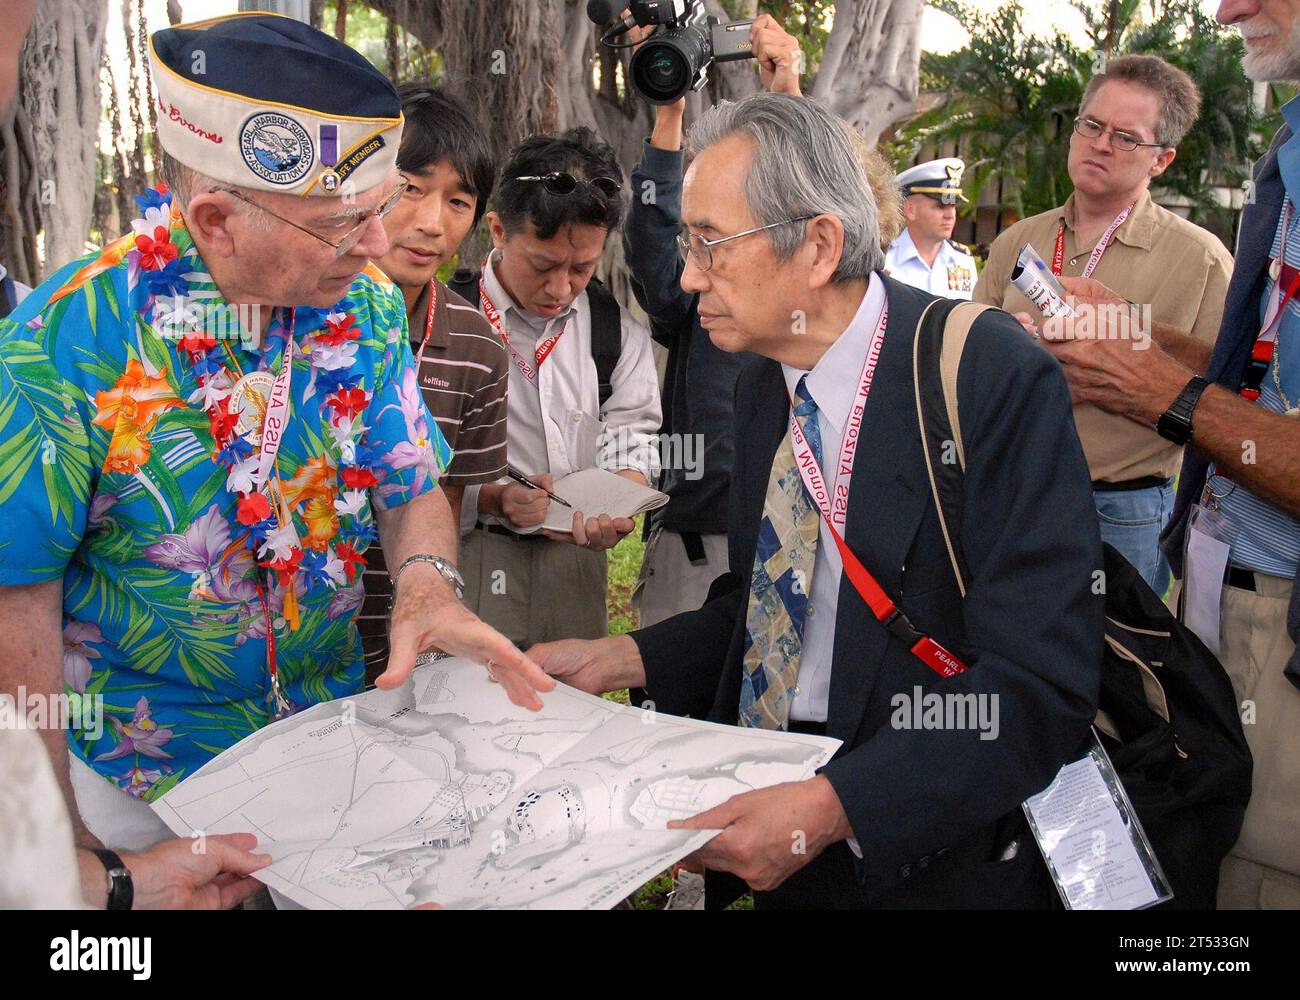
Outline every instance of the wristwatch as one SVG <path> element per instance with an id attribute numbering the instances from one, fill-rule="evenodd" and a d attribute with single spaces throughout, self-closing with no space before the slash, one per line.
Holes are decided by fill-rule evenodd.
<path id="1" fill-rule="evenodd" d="M 105 866 L 107 879 L 107 910 L 129 910 L 133 907 L 134 891 L 132 875 L 118 854 L 108 849 L 93 849 L 93 852 Z"/>
<path id="2" fill-rule="evenodd" d="M 1187 444 L 1192 434 L 1192 416 L 1202 394 L 1209 384 L 1205 378 L 1198 375 L 1192 377 L 1172 404 L 1158 420 L 1156 430 L 1163 437 L 1181 446 Z"/>
<path id="3" fill-rule="evenodd" d="M 406 558 L 392 575 L 393 591 L 393 600 L 395 597 L 399 578 L 403 570 L 412 563 L 421 562 L 432 564 L 451 586 L 458 600 L 463 599 L 465 590 L 463 578 L 455 566 L 449 561 L 440 556 L 429 554 L 415 554 Z"/>

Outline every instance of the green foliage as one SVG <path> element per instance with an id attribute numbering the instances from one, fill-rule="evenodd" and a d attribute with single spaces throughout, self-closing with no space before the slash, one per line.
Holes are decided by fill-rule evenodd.
<path id="1" fill-rule="evenodd" d="M 1067 170 L 1069 136 L 1086 84 L 1108 51 L 1112 55 L 1143 52 L 1158 54 L 1188 72 L 1206 96 L 1201 117 L 1180 145 L 1177 159 L 1162 178 L 1159 186 L 1191 201 L 1190 219 L 1220 232 L 1231 231 L 1231 222 L 1214 201 L 1214 186 L 1240 187 L 1248 176 L 1248 163 L 1263 152 L 1263 140 L 1278 121 L 1262 118 L 1250 101 L 1250 85 L 1241 68 L 1242 44 L 1235 30 L 1223 29 L 1203 12 L 1197 0 L 1114 0 L 1105 4 L 1076 3 L 1088 23 L 1094 48 L 1080 49 L 1061 33 L 1050 39 L 1027 37 L 1022 30 L 1019 4 L 986 14 L 958 0 L 940 0 L 933 5 L 955 16 L 972 35 L 969 46 L 949 55 L 926 54 L 922 60 L 922 91 L 941 95 L 940 102 L 901 128 L 891 151 L 897 163 L 904 166 L 922 147 L 960 142 L 968 164 L 966 187 L 972 211 L 984 186 L 998 178 L 1003 181 L 1002 203 L 1023 218 L 1062 204 L 1072 189 Z"/>
<path id="2" fill-rule="evenodd" d="M 430 81 L 436 85 L 442 83 L 443 65 L 440 53 L 426 48 L 403 28 L 400 23 L 396 27 L 396 66 L 389 45 L 390 19 L 361 0 L 354 0 L 348 4 L 345 33 L 347 44 L 358 51 L 383 73 L 399 83 L 410 81 Z M 333 35 L 338 10 L 337 0 L 325 0 L 321 22 L 322 30 Z"/>

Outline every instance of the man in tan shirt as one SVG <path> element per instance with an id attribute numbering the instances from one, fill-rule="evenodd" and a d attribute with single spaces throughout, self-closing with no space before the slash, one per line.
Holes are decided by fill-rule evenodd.
<path id="1" fill-rule="evenodd" d="M 1030 328 L 1042 316 L 1009 280 L 1020 249 L 1030 243 L 1046 263 L 1065 276 L 1092 276 L 1141 308 L 1150 307 L 1149 320 L 1191 332 L 1192 338 L 1211 345 L 1218 332 L 1232 266 L 1232 256 L 1216 237 L 1152 202 L 1148 186 L 1175 160 L 1176 146 L 1196 119 L 1201 98 L 1188 75 L 1156 56 L 1135 55 L 1115 58 L 1088 84 L 1070 140 L 1068 167 L 1075 190 L 1064 205 L 1010 226 L 995 241 L 972 298 L 1013 312 Z M 1122 552 L 1159 594 L 1170 582 L 1169 565 L 1159 550 L 1158 538 L 1173 509 L 1173 478 L 1181 463 L 1181 449 L 1146 426 L 1087 404 L 1075 404 L 1076 425 L 1089 463 L 1103 539 Z"/>

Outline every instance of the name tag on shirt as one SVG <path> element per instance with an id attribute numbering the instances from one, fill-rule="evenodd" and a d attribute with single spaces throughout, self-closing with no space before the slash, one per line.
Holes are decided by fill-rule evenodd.
<path id="1" fill-rule="evenodd" d="M 1183 622 L 1218 656 L 1221 651 L 1220 621 L 1222 594 L 1231 548 L 1231 532 L 1223 513 L 1198 504 L 1190 512 L 1185 558 Z"/>

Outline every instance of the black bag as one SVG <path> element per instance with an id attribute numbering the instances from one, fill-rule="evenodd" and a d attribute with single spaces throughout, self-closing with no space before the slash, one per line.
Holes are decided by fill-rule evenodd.
<path id="1" fill-rule="evenodd" d="M 1212 652 L 1176 618 L 1120 552 L 1104 545 L 1106 635 L 1096 727 L 1175 894 L 1163 909 L 1214 909 L 1220 864 L 1237 839 L 1251 791 L 1252 764 L 1230 679 Z M 957 372 L 966 337 L 981 308 L 971 306 L 949 324 L 949 316 L 961 301 L 935 301 L 921 317 L 914 349 L 914 375 L 919 421 L 933 492 L 959 587 L 964 595 L 968 575 L 958 534 L 961 521 L 964 455 L 956 402 Z M 956 452 L 957 461 L 942 461 L 946 448 Z"/>

